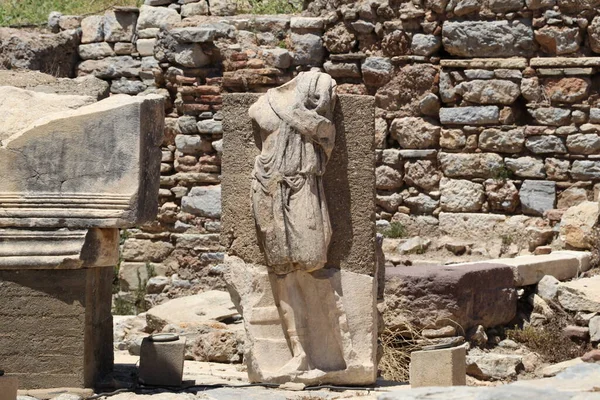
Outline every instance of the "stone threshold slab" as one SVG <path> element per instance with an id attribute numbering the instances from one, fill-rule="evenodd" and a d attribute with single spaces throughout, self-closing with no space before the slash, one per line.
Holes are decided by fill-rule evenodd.
<path id="1" fill-rule="evenodd" d="M 589 252 L 571 251 L 559 251 L 546 255 L 529 255 L 512 258 L 506 258 L 487 260 L 486 263 L 499 264 L 509 266 L 513 271 L 516 286 L 518 287 L 536 284 L 546 275 L 550 275 L 559 280 L 566 280 L 574 278 L 580 273 L 589 270 L 591 266 L 590 263 L 591 256 Z M 479 262 L 452 264 L 453 267 L 458 267 L 476 264 L 481 264 L 480 260 Z"/>
<path id="2" fill-rule="evenodd" d="M 490 58 L 488 59 L 478 58 L 472 59 L 444 59 L 440 60 L 440 66 L 448 68 L 464 68 L 468 69 L 475 68 L 480 68 L 487 69 L 485 68 L 504 69 L 523 69 L 528 66 L 528 62 L 526 58 Z"/>
<path id="3" fill-rule="evenodd" d="M 533 67 L 595 67 L 600 66 L 600 57 L 580 57 L 576 58 L 562 57 L 555 57 L 543 58 L 539 57 L 530 59 L 530 66 Z"/>

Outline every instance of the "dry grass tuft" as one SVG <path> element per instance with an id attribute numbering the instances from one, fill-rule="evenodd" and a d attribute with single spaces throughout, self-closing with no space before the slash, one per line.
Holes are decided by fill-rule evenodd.
<path id="1" fill-rule="evenodd" d="M 553 302 L 548 302 L 549 306 L 555 311 L 556 316 L 540 327 L 529 325 L 520 328 L 516 326 L 512 329 L 505 331 L 506 337 L 517 342 L 521 343 L 541 357 L 543 361 L 550 363 L 557 363 L 579 357 L 586 353 L 591 348 L 589 343 L 576 343 L 564 335 L 563 330 L 565 326 L 575 324 L 570 315 L 557 304 Z"/>
<path id="2" fill-rule="evenodd" d="M 421 350 L 424 346 L 435 343 L 424 337 L 421 332 L 413 327 L 409 326 L 403 331 L 396 331 L 386 328 L 380 336 L 380 341 L 382 348 L 382 357 L 379 363 L 379 367 L 383 379 L 400 382 L 409 382 L 409 371 L 410 357 L 412 352 Z"/>

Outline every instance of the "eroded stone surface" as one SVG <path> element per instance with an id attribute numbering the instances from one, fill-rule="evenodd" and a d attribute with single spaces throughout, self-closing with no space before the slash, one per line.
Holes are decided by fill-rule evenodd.
<path id="1" fill-rule="evenodd" d="M 445 266 L 386 268 L 386 280 L 385 293 L 386 309 L 384 316 L 386 327 L 402 329 L 405 323 L 411 323 L 413 327 L 428 328 L 439 328 L 445 326 L 451 321 L 466 330 L 475 325 L 494 326 L 507 322 L 514 317 L 516 310 L 516 292 L 514 288 L 513 274 L 510 267 L 481 263 L 479 264 L 456 266 Z"/>
<path id="2" fill-rule="evenodd" d="M 159 180 L 160 146 L 164 116 L 162 99 L 158 96 L 137 97 L 114 96 L 100 102 L 88 105 L 89 98 L 67 97 L 61 106 L 48 105 L 47 109 L 53 111 L 36 119 L 33 114 L 29 124 L 20 119 L 22 126 L 6 125 L 0 135 L 2 142 L 0 149 L 0 226 L 36 227 L 116 227 L 136 225 L 155 218 Z M 11 113 L 29 109 L 32 98 L 46 98 L 61 105 L 61 96 L 30 92 L 12 88 L 2 88 L 9 96 L 1 96 L 7 104 L 3 109 Z M 62 205 L 63 209 L 47 206 L 33 198 Z M 88 207 L 79 206 L 84 200 Z"/>

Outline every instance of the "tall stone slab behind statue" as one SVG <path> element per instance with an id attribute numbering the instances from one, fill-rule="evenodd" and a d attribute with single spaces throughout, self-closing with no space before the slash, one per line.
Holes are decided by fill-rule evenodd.
<path id="1" fill-rule="evenodd" d="M 0 114 L 7 123 L 0 126 L 0 299 L 0 364 L 8 375 L 18 377 L 22 389 L 65 387 L 92 387 L 102 375 L 111 371 L 113 362 L 111 301 L 113 268 L 118 262 L 119 228 L 135 226 L 153 220 L 156 213 L 164 113 L 163 100 L 158 96 L 134 97 L 119 95 L 96 103 L 89 97 L 37 93 L 10 87 L 0 87 Z"/>
<path id="2" fill-rule="evenodd" d="M 247 112 L 260 96 L 253 94 L 232 94 L 224 96 L 224 147 L 222 165 L 223 244 L 230 248 L 226 262 L 226 278 L 231 295 L 243 316 L 248 338 L 245 359 L 251 381 L 351 384 L 369 384 L 375 381 L 377 373 L 377 331 L 374 202 L 374 102 L 372 97 L 343 95 L 339 97 L 332 116 L 335 128 L 335 141 L 322 180 L 327 212 L 331 226 L 331 235 L 324 268 L 295 266 L 293 273 L 277 267 L 264 256 L 265 246 L 259 244 L 260 225 L 256 221 L 256 195 L 255 161 L 264 146 L 270 146 L 259 121 L 253 121 Z M 288 311 L 281 298 L 282 280 L 290 280 L 291 275 L 293 284 L 284 286 L 291 303 L 302 304 L 302 310 L 293 310 L 296 328 L 290 332 Z M 307 359 L 297 357 L 298 349 L 293 336 L 303 336 L 300 341 Z M 317 184 L 311 192 L 323 198 Z M 315 104 L 323 97 L 322 92 L 313 99 Z M 285 123 L 274 130 L 289 129 Z M 263 151 L 263 161 L 271 157 Z M 274 108 L 279 117 L 285 112 Z M 294 180 L 293 174 L 287 174 L 287 180 Z M 313 223 L 312 229 L 324 229 Z M 329 134 L 324 130 L 320 140 Z M 304 173 L 312 167 L 304 165 Z M 315 248 L 313 254 L 319 254 L 319 248 Z M 308 257 L 303 252 L 297 257 Z M 294 295 L 302 298 L 293 301 Z"/>

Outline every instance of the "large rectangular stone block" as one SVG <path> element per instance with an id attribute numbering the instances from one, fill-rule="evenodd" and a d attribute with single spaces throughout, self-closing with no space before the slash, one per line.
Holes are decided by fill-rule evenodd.
<path id="1" fill-rule="evenodd" d="M 85 97 L 77 96 L 63 96 L 31 92 L 11 87 L 0 87 L 0 104 L 24 116 L 25 123 L 9 113 L 10 124 L 0 126 L 0 227 L 51 227 L 88 228 L 93 227 L 110 228 L 135 226 L 153 219 L 157 211 L 162 137 L 164 122 L 164 108 L 162 98 L 156 95 L 135 97 L 119 95 L 86 106 Z M 40 97 L 54 112 L 37 114 L 31 111 L 32 102 L 37 102 Z M 51 108 L 53 102 L 58 104 L 70 101 L 71 107 Z"/>
<path id="2" fill-rule="evenodd" d="M 21 389 L 31 389 L 61 387 L 92 387 L 100 376 L 111 371 L 113 360 L 112 337 L 111 296 L 113 268 L 109 267 L 71 270 L 0 270 L 0 309 L 1 323 L 0 346 L 0 360 L 7 375 L 18 378 Z"/>
<path id="3" fill-rule="evenodd" d="M 386 268 L 385 299 L 386 307 L 384 318 L 387 327 L 402 329 L 407 322 L 417 328 L 439 328 L 450 325 L 459 326 L 465 331 L 476 325 L 492 327 L 507 323 L 515 317 L 517 297 L 512 269 L 505 265 L 489 263 L 472 263 L 467 265 L 403 267 Z"/>
<path id="4" fill-rule="evenodd" d="M 17 396 L 18 386 L 18 379 L 14 377 L 4 376 L 0 376 L 0 400 L 16 400 Z"/>
<path id="5" fill-rule="evenodd" d="M 489 260 L 490 263 L 510 267 L 513 273 L 514 281 L 515 286 L 519 287 L 537 284 L 545 275 L 550 275 L 559 280 L 568 280 L 589 269 L 589 264 L 590 254 L 585 252 L 565 251 L 561 252 L 555 252 L 545 255 L 529 255 L 512 258 L 506 258 Z M 473 262 L 469 263 L 455 264 L 454 266 L 458 268 L 464 266 L 475 266 L 480 264 L 480 262 Z"/>
<path id="6" fill-rule="evenodd" d="M 434 386 L 455 386 L 466 385 L 466 351 L 463 346 L 453 348 L 423 351 L 418 351 L 411 353 L 410 372 L 410 384 L 412 388 Z"/>
<path id="7" fill-rule="evenodd" d="M 535 48 L 533 32 L 529 21 L 513 21 L 444 21 L 442 32 L 442 40 L 444 49 L 454 56 L 467 57 L 503 57 L 526 56 L 532 55 Z"/>
<path id="8" fill-rule="evenodd" d="M 336 131 L 335 146 L 324 177 L 325 190 L 333 234 L 329 248 L 327 267 L 336 268 L 358 273 L 373 274 L 375 270 L 375 218 L 374 197 L 375 191 L 374 160 L 374 101 L 372 97 L 366 96 L 340 95 L 335 113 Z M 258 94 L 233 94 L 224 96 L 224 144 L 222 166 L 222 204 L 223 244 L 229 248 L 229 253 L 251 263 L 265 264 L 263 256 L 258 245 L 250 198 L 252 173 L 255 157 L 260 154 L 258 133 L 254 130 L 247 109 L 259 98 Z"/>

